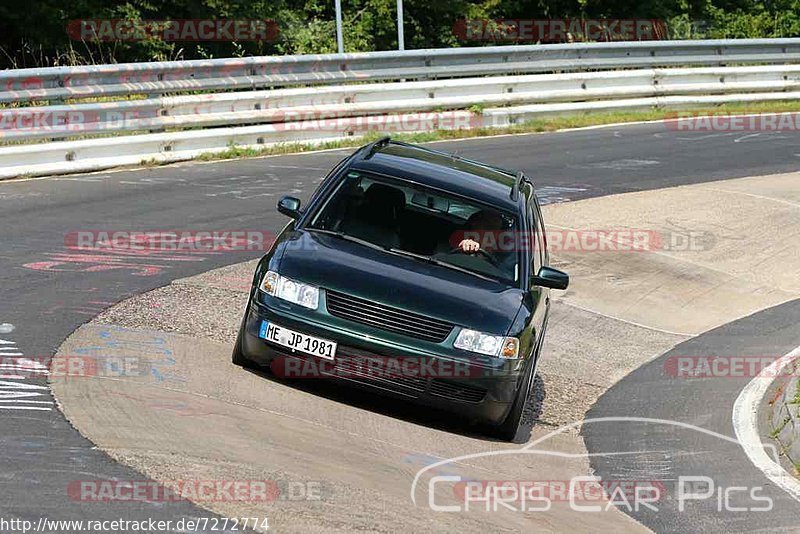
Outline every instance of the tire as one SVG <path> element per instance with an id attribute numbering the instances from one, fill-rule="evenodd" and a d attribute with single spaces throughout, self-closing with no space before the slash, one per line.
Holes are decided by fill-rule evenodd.
<path id="1" fill-rule="evenodd" d="M 237 335 L 232 354 L 232 364 L 248 369 L 251 369 L 257 367 L 255 363 L 244 355 L 242 347 L 242 340 L 243 332 L 247 315 L 247 309 L 243 320 Z"/>
<path id="2" fill-rule="evenodd" d="M 534 367 L 531 361 L 525 372 L 525 376 L 509 412 L 505 419 L 501 424 L 497 426 L 494 433 L 496 437 L 505 441 L 514 442 L 519 431 L 521 421 L 525 406 L 530 395 L 530 390 L 533 383 Z"/>
<path id="3" fill-rule="evenodd" d="M 531 389 L 535 379 L 536 372 L 541 350 L 546 332 L 549 314 L 545 318 L 542 327 L 535 349 L 533 352 L 523 383 L 518 391 L 513 404 L 506 418 L 501 424 L 496 427 L 495 433 L 496 437 L 505 441 L 515 442 L 516 440 L 525 406 L 530 396 Z"/>

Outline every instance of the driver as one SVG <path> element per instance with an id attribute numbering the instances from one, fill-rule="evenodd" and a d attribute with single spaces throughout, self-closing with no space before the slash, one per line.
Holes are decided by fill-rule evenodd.
<path id="1" fill-rule="evenodd" d="M 481 235 L 488 233 L 498 233 L 504 228 L 502 217 L 498 214 L 483 210 L 479 210 L 468 218 L 466 225 L 466 231 L 477 232 Z M 468 253 L 475 253 L 482 249 L 479 242 L 467 237 L 459 242 L 458 248 L 463 252 Z"/>
<path id="2" fill-rule="evenodd" d="M 480 235 L 493 234 L 493 240 L 496 244 L 501 242 L 500 233 L 505 229 L 505 225 L 502 216 L 498 213 L 486 210 L 480 210 L 469 217 L 466 224 L 466 231 L 476 232 Z M 471 254 L 482 251 L 490 256 L 493 260 L 497 267 L 506 272 L 513 272 L 516 260 L 516 254 L 514 250 L 504 250 L 497 246 L 492 250 L 482 250 L 479 242 L 469 238 L 465 238 L 459 242 L 457 249 L 465 253 Z"/>

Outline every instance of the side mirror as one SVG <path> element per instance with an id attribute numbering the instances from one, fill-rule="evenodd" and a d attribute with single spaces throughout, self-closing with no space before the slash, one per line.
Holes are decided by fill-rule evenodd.
<path id="1" fill-rule="evenodd" d="M 294 197 L 288 196 L 284 196 L 278 201 L 277 210 L 281 213 L 293 219 L 299 218 L 301 214 L 300 208 L 301 204 L 300 200 Z"/>
<path id="2" fill-rule="evenodd" d="M 538 286 L 562 290 L 568 289 L 569 281 L 569 275 L 562 271 L 549 267 L 541 267 L 537 275 L 532 278 L 532 284 Z"/>

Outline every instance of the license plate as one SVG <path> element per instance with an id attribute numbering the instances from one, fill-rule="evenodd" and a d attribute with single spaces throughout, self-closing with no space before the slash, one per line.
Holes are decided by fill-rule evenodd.
<path id="1" fill-rule="evenodd" d="M 337 344 L 336 342 L 315 337 L 283 327 L 267 321 L 262 321 L 259 334 L 259 337 L 287 348 L 329 360 L 334 360 Z"/>

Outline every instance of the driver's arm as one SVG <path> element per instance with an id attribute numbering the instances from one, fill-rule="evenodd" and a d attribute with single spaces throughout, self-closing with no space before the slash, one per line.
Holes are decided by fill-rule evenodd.
<path id="1" fill-rule="evenodd" d="M 478 242 L 471 239 L 464 239 L 459 243 L 458 247 L 462 252 L 471 253 L 476 252 L 480 250 L 480 245 Z"/>

